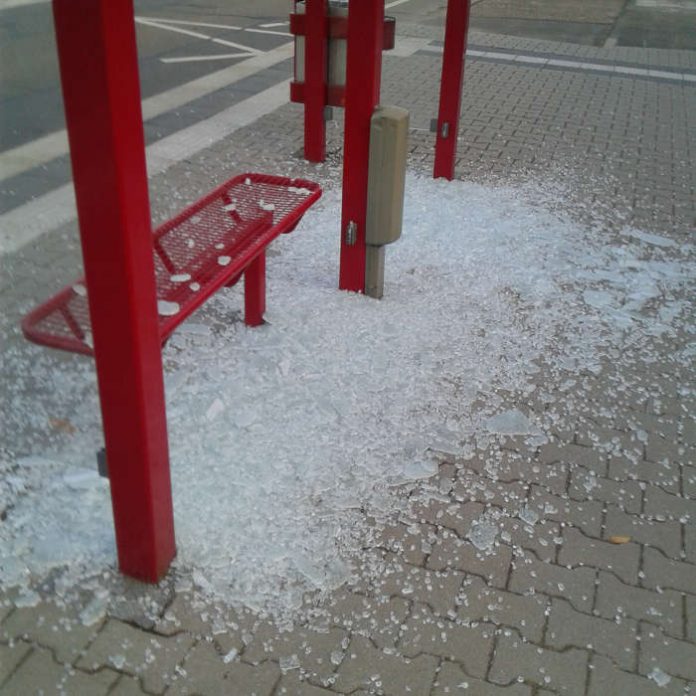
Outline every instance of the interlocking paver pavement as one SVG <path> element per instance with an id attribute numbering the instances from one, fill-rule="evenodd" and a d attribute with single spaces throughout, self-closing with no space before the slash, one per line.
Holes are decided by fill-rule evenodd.
<path id="1" fill-rule="evenodd" d="M 442 453 L 439 477 L 428 483 L 438 496 L 407 490 L 411 505 L 365 543 L 365 567 L 380 568 L 329 594 L 291 630 L 249 610 L 221 606 L 166 582 L 152 598 L 153 614 L 143 615 L 138 586 L 129 588 L 131 596 L 86 627 L 74 610 L 55 602 L 48 585 L 36 607 L 15 606 L 16 597 L 8 590 L 0 604 L 0 693 L 134 694 L 233 694 L 241 696 L 416 695 L 546 696 L 550 694 L 683 696 L 696 694 L 696 442 L 694 372 L 672 362 L 671 356 L 694 339 L 692 331 L 625 348 L 636 357 L 630 364 L 603 363 L 597 373 L 581 375 L 561 392 L 558 375 L 541 369 L 538 383 L 559 397 L 554 406 L 521 394 L 505 397 L 549 416 L 550 442 L 534 447 L 514 438 L 481 443 L 468 459 Z M 589 222 L 603 217 L 609 234 L 628 224 L 684 241 L 692 240 L 696 221 L 696 83 L 667 81 L 664 75 L 603 74 L 591 69 L 555 69 L 477 57 L 467 63 L 457 174 L 468 181 L 521 184 L 538 176 L 569 177 L 574 183 L 567 195 L 577 201 Z M 340 119 L 329 124 L 328 163 L 312 167 L 296 157 L 302 139 L 301 108 L 288 104 L 151 181 L 155 217 L 162 220 L 180 207 L 181 200 L 161 194 L 175 187 L 182 199 L 191 200 L 231 171 L 288 169 L 328 183 L 340 176 Z M 72 223 L 2 261 L 3 338 L 9 349 L 22 340 L 13 328 L 23 311 L 77 273 L 80 256 Z M 409 106 L 412 115 L 410 167 L 427 172 L 432 164 L 432 136 L 426 131 L 436 106 L 439 54 L 420 50 L 414 56 L 385 56 L 383 100 Z M 469 44 L 479 48 L 624 66 L 696 72 L 696 53 L 619 47 L 601 48 L 473 32 Z M 473 544 L 472 528 L 488 515 L 497 519 L 499 535 L 490 549 Z M 407 24 L 399 28 L 403 35 L 437 42 L 442 34 L 432 25 Z M 32 436 L 35 444 L 66 434 L 39 428 Z M 39 401 L 51 385 L 26 383 Z M 519 516 L 524 509 L 539 518 L 531 524 Z"/>

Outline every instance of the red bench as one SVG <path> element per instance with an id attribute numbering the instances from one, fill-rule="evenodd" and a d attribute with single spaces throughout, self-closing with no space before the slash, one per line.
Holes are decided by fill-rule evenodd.
<path id="1" fill-rule="evenodd" d="M 265 249 L 279 234 L 291 232 L 309 207 L 322 195 L 320 186 L 307 180 L 256 174 L 242 174 L 229 180 L 158 228 L 153 235 L 160 336 L 163 343 L 183 321 L 221 287 L 234 285 L 244 274 L 245 282 L 245 323 L 253 327 L 262 323 L 265 309 Z M 27 339 L 36 343 L 69 351 L 92 355 L 91 329 L 85 281 L 81 279 L 62 290 L 28 314 L 22 322 L 22 330 Z"/>

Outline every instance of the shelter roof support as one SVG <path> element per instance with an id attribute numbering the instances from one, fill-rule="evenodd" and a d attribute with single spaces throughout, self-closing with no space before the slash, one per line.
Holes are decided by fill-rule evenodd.
<path id="1" fill-rule="evenodd" d="M 167 572 L 175 547 L 161 353 L 158 326 L 153 252 L 132 0 L 53 0 L 53 8 L 92 328 L 120 569 L 125 575 L 155 583 Z"/>
<path id="2" fill-rule="evenodd" d="M 341 247 L 339 281 L 339 289 L 363 293 L 365 288 L 366 248 L 365 234 L 367 211 L 369 154 L 371 118 L 380 96 L 380 88 L 384 22 L 384 0 L 361 0 L 351 3 L 349 8 L 347 62 L 342 215 L 341 226 Z"/>
<path id="3" fill-rule="evenodd" d="M 438 119 L 434 171 L 434 178 L 444 177 L 450 180 L 454 178 L 459 123 L 466 47 L 470 12 L 471 0 L 448 0 Z"/>
<path id="4" fill-rule="evenodd" d="M 305 85 L 304 90 L 304 157 L 311 162 L 324 162 L 326 155 L 326 140 L 325 107 L 327 100 L 328 21 L 327 0 L 306 0 L 306 22 L 304 64 Z"/>

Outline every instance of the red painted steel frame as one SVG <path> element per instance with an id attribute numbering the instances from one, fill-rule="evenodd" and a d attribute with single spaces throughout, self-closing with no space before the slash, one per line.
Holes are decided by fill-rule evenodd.
<path id="1" fill-rule="evenodd" d="M 162 368 L 155 290 L 155 277 L 132 0 L 53 0 L 54 18 L 88 293 L 120 568 L 124 574 L 149 582 L 157 582 L 166 572 L 175 554 L 175 545 Z"/>
<path id="2" fill-rule="evenodd" d="M 311 162 L 324 162 L 326 155 L 326 131 L 324 113 L 326 102 L 327 83 L 328 37 L 328 13 L 326 0 L 306 0 L 305 64 L 304 69 L 305 80 L 304 87 L 304 158 Z"/>
<path id="3" fill-rule="evenodd" d="M 383 36 L 384 0 L 361 0 L 349 4 L 344 150 L 343 192 L 339 289 L 364 293 L 366 256 L 365 235 L 367 208 L 369 152 L 371 117 L 379 100 Z M 355 239 L 349 239 L 348 229 L 352 222 L 355 226 Z"/>
<path id="4" fill-rule="evenodd" d="M 454 170 L 461 103 L 465 55 L 468 30 L 471 0 L 448 0 L 439 108 L 434 170 L 434 178 L 444 177 L 451 181 L 454 177 Z"/>

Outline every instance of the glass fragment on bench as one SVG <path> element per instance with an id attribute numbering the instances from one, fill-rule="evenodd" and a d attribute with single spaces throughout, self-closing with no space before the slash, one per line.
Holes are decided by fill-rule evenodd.
<path id="1" fill-rule="evenodd" d="M 291 186 L 287 187 L 288 192 L 293 193 L 299 195 L 303 195 L 305 196 L 310 194 L 311 192 L 310 190 L 305 188 L 299 187 L 298 187 Z"/>
<path id="2" fill-rule="evenodd" d="M 180 309 L 180 305 L 177 303 L 164 300 L 158 300 L 157 306 L 158 308 L 158 312 L 160 316 L 173 316 L 179 313 Z"/>

